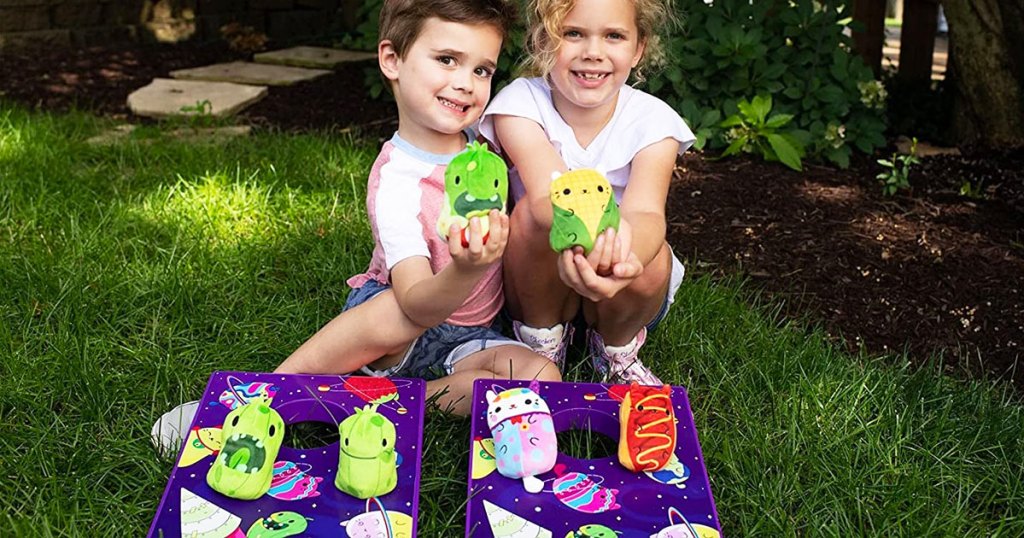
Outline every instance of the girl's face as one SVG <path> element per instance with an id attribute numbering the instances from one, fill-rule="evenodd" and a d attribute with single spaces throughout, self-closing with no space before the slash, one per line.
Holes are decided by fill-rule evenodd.
<path id="1" fill-rule="evenodd" d="M 562 41 L 557 52 L 555 63 L 549 75 L 553 88 L 556 108 L 564 115 L 572 108 L 581 109 L 614 109 L 619 89 L 625 84 L 631 71 L 641 59 L 645 45 L 640 42 L 633 0 L 577 0 L 574 7 L 565 18 L 562 27 Z"/>

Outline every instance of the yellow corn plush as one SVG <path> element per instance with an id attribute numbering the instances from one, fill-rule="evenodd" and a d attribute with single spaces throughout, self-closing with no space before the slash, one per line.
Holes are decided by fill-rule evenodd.
<path id="1" fill-rule="evenodd" d="M 592 250 L 597 236 L 610 227 L 618 230 L 620 216 L 611 186 L 602 174 L 592 169 L 580 169 L 567 172 L 554 178 L 550 187 L 550 195 L 553 211 L 553 218 L 549 241 L 551 246 L 557 253 L 578 244 L 588 253 Z"/>

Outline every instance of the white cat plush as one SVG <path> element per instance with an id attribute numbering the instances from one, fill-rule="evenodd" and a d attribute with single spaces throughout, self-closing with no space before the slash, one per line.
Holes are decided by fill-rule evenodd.
<path id="1" fill-rule="evenodd" d="M 539 382 L 533 381 L 528 388 L 515 388 L 496 393 L 492 390 L 487 391 L 486 398 L 488 403 L 487 422 L 493 436 L 497 469 L 503 476 L 516 479 L 522 478 L 526 491 L 537 494 L 543 487 L 543 482 L 535 476 L 549 471 L 554 467 L 557 457 L 557 442 L 554 425 L 549 407 L 539 395 Z"/>

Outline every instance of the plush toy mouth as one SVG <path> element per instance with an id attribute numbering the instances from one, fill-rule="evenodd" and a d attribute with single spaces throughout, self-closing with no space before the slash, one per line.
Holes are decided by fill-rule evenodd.
<path id="1" fill-rule="evenodd" d="M 501 210 L 503 206 L 501 196 L 496 194 L 487 199 L 479 199 L 474 197 L 467 192 L 464 192 L 456 198 L 453 209 L 459 215 L 469 217 L 471 212 L 478 212 L 478 214 L 485 215 L 492 209 L 496 209 Z"/>
<path id="2" fill-rule="evenodd" d="M 258 473 L 263 467 L 266 457 L 266 450 L 262 440 L 248 434 L 240 433 L 235 433 L 225 444 L 218 459 L 219 463 L 238 472 L 252 474 Z"/>

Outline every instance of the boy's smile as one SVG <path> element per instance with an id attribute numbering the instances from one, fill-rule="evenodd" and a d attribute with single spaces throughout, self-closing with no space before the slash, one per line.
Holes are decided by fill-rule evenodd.
<path id="1" fill-rule="evenodd" d="M 419 35 L 408 49 L 405 58 L 398 58 L 389 41 L 382 41 L 378 49 L 382 73 L 391 81 L 399 111 L 399 136 L 417 147 L 430 152 L 442 154 L 456 153 L 465 147 L 466 141 L 461 133 L 479 119 L 490 97 L 491 79 L 495 69 L 502 42 L 501 32 L 492 26 L 484 24 L 475 25 L 445 21 L 431 17 L 425 21 Z"/>

